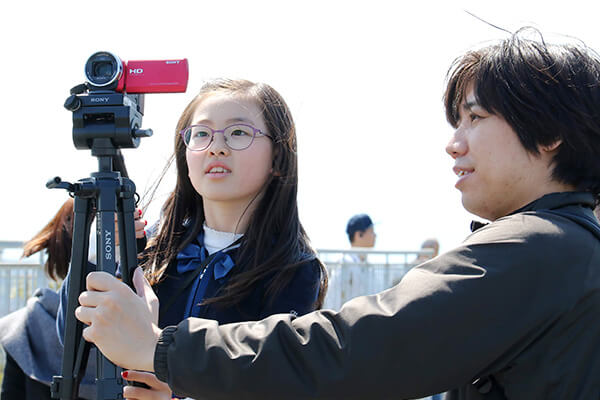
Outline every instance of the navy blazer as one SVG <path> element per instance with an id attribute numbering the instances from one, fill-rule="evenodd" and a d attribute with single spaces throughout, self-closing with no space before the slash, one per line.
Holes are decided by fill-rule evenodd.
<path id="1" fill-rule="evenodd" d="M 298 267 L 295 274 L 287 286 L 281 290 L 275 298 L 270 298 L 265 295 L 272 276 L 265 278 L 257 283 L 253 291 L 236 306 L 223 306 L 216 303 L 202 306 L 197 317 L 216 320 L 221 324 L 244 321 L 259 320 L 273 314 L 282 313 L 292 313 L 298 315 L 302 315 L 314 310 L 316 301 L 319 294 L 321 278 L 320 264 L 313 257 Z M 186 318 L 185 312 L 192 285 L 182 291 L 188 276 L 193 272 L 178 274 L 176 261 L 169 264 L 162 280 L 153 287 L 160 301 L 159 318 L 159 326 L 163 328 L 170 325 L 176 325 Z M 240 272 L 235 267 L 224 277 L 217 279 L 211 274 L 206 274 L 202 279 L 209 279 L 204 298 L 206 299 L 216 297 L 231 278 Z M 237 250 L 233 250 L 228 253 L 235 261 Z M 171 298 L 177 296 L 176 300 Z"/>

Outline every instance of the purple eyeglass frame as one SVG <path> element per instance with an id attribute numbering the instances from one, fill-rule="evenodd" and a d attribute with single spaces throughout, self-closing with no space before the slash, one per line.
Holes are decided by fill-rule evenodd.
<path id="1" fill-rule="evenodd" d="M 263 132 L 259 129 L 253 126 L 248 124 L 239 123 L 237 124 L 233 124 L 221 129 L 216 130 L 206 125 L 200 124 L 191 125 L 187 127 L 180 131 L 181 136 L 184 144 L 190 151 L 201 151 L 205 150 L 210 147 L 214 139 L 216 133 L 221 133 L 224 135 L 225 130 L 234 126 L 243 126 L 252 129 L 253 133 L 252 139 L 248 146 L 242 149 L 235 149 L 229 146 L 226 140 L 225 145 L 230 149 L 236 151 L 241 151 L 246 149 L 250 147 L 258 133 L 262 136 L 268 137 L 269 139 L 273 140 L 271 136 Z M 209 142 L 205 148 L 196 150 L 189 148 L 185 141 L 185 137 L 184 133 L 189 129 L 195 127 L 200 127 L 207 128 L 211 133 L 211 138 Z"/>

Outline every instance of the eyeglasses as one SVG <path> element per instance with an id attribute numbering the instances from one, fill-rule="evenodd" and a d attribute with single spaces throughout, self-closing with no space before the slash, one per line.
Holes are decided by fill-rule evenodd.
<path id="1" fill-rule="evenodd" d="M 250 125 L 244 124 L 235 124 L 220 130 L 216 130 L 204 125 L 192 125 L 184 129 L 180 133 L 184 143 L 189 150 L 194 151 L 200 151 L 204 150 L 210 146 L 214 139 L 214 135 L 218 132 L 223 133 L 225 143 L 227 147 L 233 150 L 243 150 L 249 147 L 253 142 L 255 137 L 260 136 L 265 136 L 271 139 L 271 137 L 260 130 Z"/>

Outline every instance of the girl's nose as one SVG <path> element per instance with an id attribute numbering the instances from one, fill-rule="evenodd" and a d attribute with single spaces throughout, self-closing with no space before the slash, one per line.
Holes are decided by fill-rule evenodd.
<path id="1" fill-rule="evenodd" d="M 230 150 L 226 144 L 224 136 L 222 132 L 218 132 L 213 135 L 212 141 L 209 147 L 210 154 L 215 156 L 219 155 L 221 156 L 225 156 L 230 154 Z"/>

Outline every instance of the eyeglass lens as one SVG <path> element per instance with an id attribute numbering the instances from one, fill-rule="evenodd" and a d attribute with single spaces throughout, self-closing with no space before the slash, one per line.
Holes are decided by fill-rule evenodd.
<path id="1" fill-rule="evenodd" d="M 243 125 L 234 125 L 226 128 L 223 132 L 225 142 L 227 146 L 234 150 L 241 150 L 249 147 L 253 140 L 254 136 L 254 132 L 251 127 Z M 200 125 L 196 125 L 190 127 L 184 131 L 183 135 L 184 141 L 187 147 L 192 150 L 202 150 L 207 148 L 213 140 L 214 132 L 210 127 Z"/>

